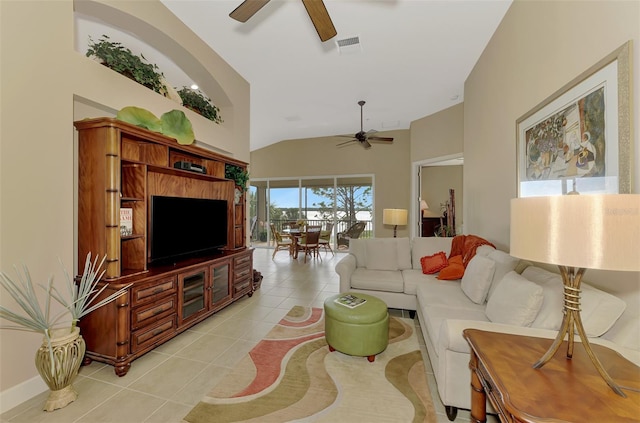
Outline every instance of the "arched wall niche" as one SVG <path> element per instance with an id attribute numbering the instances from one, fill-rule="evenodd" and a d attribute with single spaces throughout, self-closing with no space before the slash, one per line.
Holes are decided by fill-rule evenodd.
<path id="1" fill-rule="evenodd" d="M 199 83 L 201 90 L 215 100 L 215 104 L 219 107 L 228 107 L 232 105 L 231 101 L 224 90 L 197 58 L 177 42 L 162 31 L 146 22 L 136 17 L 107 5 L 92 1 L 76 1 L 74 3 L 74 10 L 120 30 L 134 35 L 140 40 L 159 51 L 172 61 L 188 75 Z"/>
<path id="2" fill-rule="evenodd" d="M 163 113 L 174 108 L 183 110 L 192 122 L 198 144 L 233 156 L 241 160 L 249 161 L 249 84 L 203 41 L 199 38 L 164 6 L 159 1 L 127 2 L 108 0 L 74 0 L 74 13 L 80 14 L 102 24 L 135 37 L 143 43 L 158 51 L 177 66 L 200 86 L 201 90 L 220 108 L 224 123 L 216 124 L 174 102 L 161 98 L 157 102 L 160 106 L 155 110 L 149 109 L 155 113 Z M 100 101 L 82 93 L 76 93 L 83 97 Z M 104 104 L 108 107 L 118 109 L 115 104 Z M 129 104 L 145 107 L 142 99 L 140 104 Z M 176 82 L 168 80 L 171 85 L 178 86 Z M 121 79 L 126 77 L 115 74 Z M 161 71 L 162 65 L 157 63 Z"/>

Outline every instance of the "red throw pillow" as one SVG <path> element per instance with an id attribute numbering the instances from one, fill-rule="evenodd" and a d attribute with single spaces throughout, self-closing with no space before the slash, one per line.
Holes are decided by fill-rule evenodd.
<path id="1" fill-rule="evenodd" d="M 448 265 L 448 261 L 445 252 L 442 251 L 430 256 L 421 257 L 420 261 L 421 265 L 423 274 L 433 274 L 438 272 L 444 268 Z"/>
<path id="2" fill-rule="evenodd" d="M 440 280 L 455 280 L 460 279 L 463 277 L 465 269 L 462 263 L 462 256 L 460 255 L 449 258 L 449 265 L 441 270 L 437 278 Z"/>

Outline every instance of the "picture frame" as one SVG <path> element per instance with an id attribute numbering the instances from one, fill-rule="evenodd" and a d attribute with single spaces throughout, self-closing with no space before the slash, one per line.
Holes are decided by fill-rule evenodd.
<path id="1" fill-rule="evenodd" d="M 628 41 L 589 69 L 561 88 L 516 121 L 517 197 L 561 195 L 573 192 L 584 194 L 631 193 L 632 183 L 631 84 L 631 57 L 632 41 Z"/>

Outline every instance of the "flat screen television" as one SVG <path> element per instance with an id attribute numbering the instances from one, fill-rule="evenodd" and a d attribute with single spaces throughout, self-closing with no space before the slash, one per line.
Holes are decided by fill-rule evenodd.
<path id="1" fill-rule="evenodd" d="M 150 221 L 149 233 L 150 239 L 150 263 L 165 264 L 179 260 L 218 252 L 220 248 L 227 245 L 227 201 L 223 200 L 162 196 L 151 196 Z"/>

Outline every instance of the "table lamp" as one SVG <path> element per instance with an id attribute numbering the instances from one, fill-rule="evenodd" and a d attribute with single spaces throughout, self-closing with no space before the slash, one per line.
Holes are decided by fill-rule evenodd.
<path id="1" fill-rule="evenodd" d="M 397 225 L 407 225 L 407 217 L 408 211 L 405 209 L 383 209 L 383 224 L 388 225 L 394 225 L 394 238 L 397 237 Z"/>
<path id="2" fill-rule="evenodd" d="M 558 265 L 564 286 L 563 320 L 557 336 L 549 349 L 532 367 L 540 368 L 552 358 L 568 334 L 567 359 L 572 357 L 574 345 L 574 335 L 576 330 L 590 359 L 600 375 L 617 394 L 627 397 L 605 370 L 590 346 L 580 315 L 580 286 L 582 278 L 587 268 L 622 271 L 640 271 L 640 194 L 607 194 L 602 195 L 573 195 L 519 198 L 511 199 L 511 219 L 510 254 L 515 257 L 533 261 Z"/>
<path id="3" fill-rule="evenodd" d="M 429 207 L 425 200 L 420 200 L 420 207 L 421 215 L 424 216 L 424 211 L 429 209 Z"/>

